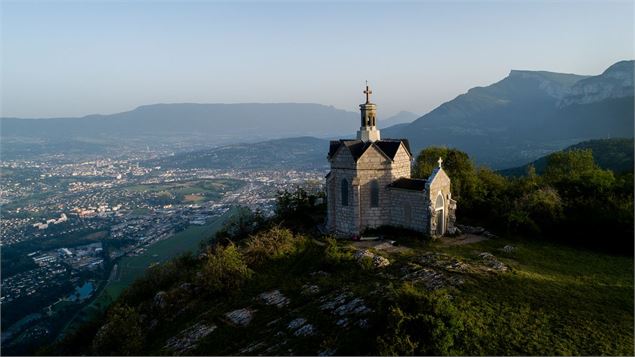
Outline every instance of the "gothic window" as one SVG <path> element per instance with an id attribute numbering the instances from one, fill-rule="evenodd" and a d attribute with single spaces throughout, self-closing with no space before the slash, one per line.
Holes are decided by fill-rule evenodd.
<path id="1" fill-rule="evenodd" d="M 440 209 L 444 208 L 444 202 L 443 197 L 440 193 L 437 197 L 435 207 L 436 209 Z"/>
<path id="2" fill-rule="evenodd" d="M 342 179 L 341 182 L 341 200 L 342 206 L 348 206 L 348 195 L 349 197 L 348 190 L 348 183 L 346 179 Z"/>
<path id="3" fill-rule="evenodd" d="M 379 205 L 379 185 L 376 179 L 370 182 L 370 206 L 373 207 L 378 207 Z"/>

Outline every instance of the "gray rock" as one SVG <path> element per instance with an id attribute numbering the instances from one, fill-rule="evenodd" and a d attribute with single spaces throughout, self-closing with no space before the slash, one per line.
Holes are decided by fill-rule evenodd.
<path id="1" fill-rule="evenodd" d="M 287 328 L 291 330 L 295 330 L 297 329 L 306 323 L 307 320 L 303 318 L 297 318 L 293 320 L 287 325 Z"/>
<path id="2" fill-rule="evenodd" d="M 495 256 L 488 252 L 483 252 L 479 254 L 479 256 L 483 261 L 485 266 L 491 270 L 497 271 L 504 272 L 508 270 L 508 267 L 497 259 Z"/>
<path id="3" fill-rule="evenodd" d="M 341 316 L 349 315 L 354 314 L 362 314 L 370 311 L 370 309 L 364 305 L 364 301 L 360 298 L 355 298 L 347 303 L 339 306 L 332 312 L 335 314 Z"/>
<path id="4" fill-rule="evenodd" d="M 257 342 L 251 343 L 251 344 L 244 348 L 239 351 L 239 354 L 242 355 L 247 355 L 251 354 L 255 351 L 265 346 L 265 344 L 263 341 L 259 341 Z"/>
<path id="5" fill-rule="evenodd" d="M 332 310 L 341 305 L 352 295 L 348 292 L 343 292 L 333 298 L 325 297 L 319 300 L 323 303 L 320 307 L 321 310 Z"/>
<path id="6" fill-rule="evenodd" d="M 318 293 L 319 293 L 320 289 L 319 286 L 315 285 L 308 285 L 306 284 L 302 286 L 301 294 L 306 295 L 314 295 Z"/>
<path id="7" fill-rule="evenodd" d="M 357 249 L 353 255 L 357 262 L 360 263 L 366 258 L 372 259 L 372 263 L 375 268 L 382 268 L 390 265 L 390 261 L 387 259 L 368 250 L 364 249 Z"/>
<path id="8" fill-rule="evenodd" d="M 314 335 L 315 333 L 315 328 L 313 325 L 309 324 L 305 324 L 294 332 L 293 334 L 296 336 L 307 336 Z"/>
<path id="9" fill-rule="evenodd" d="M 506 253 L 510 253 L 514 252 L 515 249 L 516 248 L 510 245 L 505 245 L 502 249 L 502 251 Z"/>
<path id="10" fill-rule="evenodd" d="M 336 350 L 331 348 L 327 348 L 327 349 L 322 350 L 317 353 L 318 356 L 332 356 L 336 354 Z"/>
<path id="11" fill-rule="evenodd" d="M 155 295 L 153 299 L 153 306 L 159 309 L 163 309 L 168 306 L 167 305 L 167 293 L 164 291 L 160 291 Z"/>
<path id="12" fill-rule="evenodd" d="M 182 331 L 176 336 L 169 339 L 164 347 L 165 348 L 171 350 L 180 355 L 189 351 L 196 347 L 201 339 L 207 336 L 217 329 L 217 325 L 210 325 L 200 322 Z"/>
<path id="13" fill-rule="evenodd" d="M 258 296 L 258 300 L 263 303 L 267 305 L 274 305 L 280 308 L 286 306 L 290 303 L 290 300 L 286 297 L 278 290 L 263 293 Z"/>
<path id="14" fill-rule="evenodd" d="M 251 310 L 247 308 L 238 309 L 227 313 L 225 315 L 229 322 L 237 326 L 248 326 L 253 318 L 253 314 L 256 310 Z"/>

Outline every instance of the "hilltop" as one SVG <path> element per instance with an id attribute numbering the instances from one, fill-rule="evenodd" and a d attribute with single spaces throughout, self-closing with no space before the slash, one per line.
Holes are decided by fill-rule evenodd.
<path id="1" fill-rule="evenodd" d="M 247 235 L 236 235 L 197 256 L 184 256 L 166 265 L 149 269 L 146 275 L 122 295 L 105 317 L 88 325 L 44 353 L 55 354 L 123 354 L 264 355 L 453 354 L 525 355 L 630 354 L 633 350 L 633 258 L 612 256 L 550 243 L 497 238 L 469 238 L 476 243 L 461 245 L 460 240 L 423 241 L 404 232 L 385 236 L 388 240 L 372 242 L 339 242 L 313 233 L 264 224 Z"/>

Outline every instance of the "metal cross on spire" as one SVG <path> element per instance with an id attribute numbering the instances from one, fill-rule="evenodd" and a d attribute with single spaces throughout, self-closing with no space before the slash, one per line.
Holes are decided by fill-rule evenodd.
<path id="1" fill-rule="evenodd" d="M 439 167 L 438 165 L 439 169 L 440 168 L 442 167 L 442 163 L 443 161 L 441 157 L 439 157 L 438 162 Z"/>
<path id="2" fill-rule="evenodd" d="M 362 92 L 365 94 L 366 94 L 366 103 L 370 103 L 369 100 L 369 95 L 373 93 L 372 92 L 369 88 L 368 83 L 368 81 L 366 81 L 366 90 Z"/>

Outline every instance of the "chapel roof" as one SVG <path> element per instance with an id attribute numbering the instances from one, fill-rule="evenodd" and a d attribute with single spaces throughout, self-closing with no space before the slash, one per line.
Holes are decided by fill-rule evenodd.
<path id="1" fill-rule="evenodd" d="M 400 178 L 388 185 L 388 187 L 392 188 L 396 188 L 409 190 L 420 191 L 424 191 L 426 188 L 426 184 L 427 180 L 423 179 L 418 179 L 408 178 Z"/>
<path id="2" fill-rule="evenodd" d="M 328 157 L 330 159 L 342 145 L 346 146 L 351 153 L 355 161 L 359 159 L 369 147 L 374 146 L 391 159 L 394 159 L 401 143 L 403 143 L 409 155 L 411 155 L 409 143 L 407 139 L 387 139 L 370 142 L 371 141 L 366 142 L 361 140 L 343 140 L 331 141 L 330 145 Z"/>

